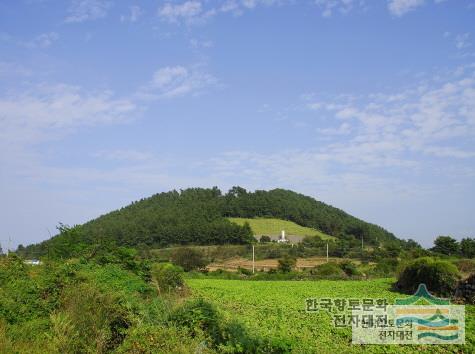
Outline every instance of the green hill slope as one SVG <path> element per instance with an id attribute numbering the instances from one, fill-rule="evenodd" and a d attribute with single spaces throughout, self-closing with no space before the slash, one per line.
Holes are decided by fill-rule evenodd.
<path id="1" fill-rule="evenodd" d="M 37 257 L 47 254 L 62 258 L 75 256 L 94 245 L 106 246 L 111 245 L 145 248 L 154 248 L 175 245 L 189 245 L 247 244 L 254 241 L 252 229 L 248 224 L 231 222 L 228 218 L 268 218 L 291 222 L 302 227 L 312 229 L 348 242 L 357 243 L 362 237 L 367 245 L 385 243 L 397 243 L 401 242 L 395 236 L 381 227 L 356 218 L 343 211 L 304 195 L 283 189 L 249 192 L 240 187 L 234 187 L 224 195 L 217 187 L 210 189 L 196 188 L 162 193 L 140 200 L 120 209 L 99 217 L 71 230 L 63 228 L 60 233 L 49 240 L 20 249 L 22 254 L 31 257 Z M 283 228 L 278 225 L 262 226 L 274 230 Z M 293 232 L 286 226 L 287 232 Z"/>
<path id="2" fill-rule="evenodd" d="M 227 218 L 232 222 L 243 226 L 247 222 L 250 226 L 255 236 L 268 235 L 280 235 L 281 231 L 285 229 L 286 235 L 307 236 L 318 236 L 323 239 L 335 239 L 335 237 L 326 234 L 318 230 L 302 226 L 290 221 L 273 218 Z"/>

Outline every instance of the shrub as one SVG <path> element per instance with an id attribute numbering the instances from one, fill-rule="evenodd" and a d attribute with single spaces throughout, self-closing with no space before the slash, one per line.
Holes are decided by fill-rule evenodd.
<path id="1" fill-rule="evenodd" d="M 237 272 L 246 276 L 252 276 L 252 274 L 253 274 L 251 270 L 245 268 L 239 267 L 238 268 Z"/>
<path id="2" fill-rule="evenodd" d="M 373 273 L 377 275 L 384 276 L 394 276 L 395 273 L 397 269 L 399 263 L 397 259 L 393 258 L 385 258 L 383 259 L 382 259 L 378 262 L 373 270 Z"/>
<path id="3" fill-rule="evenodd" d="M 361 275 L 361 273 L 358 269 L 356 265 L 350 261 L 346 261 L 339 264 L 340 268 L 344 271 L 347 276 L 356 276 Z"/>
<path id="4" fill-rule="evenodd" d="M 447 261 L 438 260 L 428 257 L 424 257 L 411 262 L 403 268 L 398 277 L 396 284 L 396 288 L 404 292 L 412 294 L 416 291 L 420 283 L 425 283 L 429 291 L 440 296 L 448 296 L 453 294 L 460 276 L 458 269 L 451 263 Z"/>
<path id="5" fill-rule="evenodd" d="M 278 246 L 272 245 L 270 249 L 267 250 L 267 254 L 265 254 L 263 258 L 276 259 L 282 257 L 283 253 L 280 247 Z"/>
<path id="6" fill-rule="evenodd" d="M 75 352 L 91 352 L 102 353 L 110 351 L 120 345 L 131 323 L 127 309 L 121 305 L 121 299 L 117 296 L 113 294 L 100 292 L 96 287 L 86 284 L 80 284 L 77 286 L 66 289 L 63 296 L 61 311 L 54 318 L 53 322 L 55 330 L 53 340 L 60 343 L 61 338 L 65 338 L 74 343 Z M 70 337 L 74 334 L 73 338 Z"/>
<path id="7" fill-rule="evenodd" d="M 311 273 L 322 277 L 335 278 L 344 278 L 346 275 L 344 271 L 342 269 L 337 263 L 332 262 L 328 262 L 317 266 L 313 269 Z"/>
<path id="8" fill-rule="evenodd" d="M 463 299 L 466 303 L 473 304 L 475 304 L 475 273 L 471 275 L 466 279 L 462 281 L 458 284 L 455 296 L 459 299 Z"/>
<path id="9" fill-rule="evenodd" d="M 287 273 L 292 271 L 296 264 L 296 259 L 289 256 L 286 256 L 278 260 L 278 270 L 283 273 Z"/>
<path id="10" fill-rule="evenodd" d="M 170 316 L 170 320 L 177 326 L 181 326 L 187 328 L 193 339 L 205 336 L 208 340 L 209 346 L 218 349 L 218 352 L 229 353 L 287 353 L 291 351 L 291 347 L 290 343 L 265 339 L 253 336 L 241 323 L 234 320 L 230 321 L 226 321 L 217 311 L 213 305 L 201 299 L 197 299 L 188 302 L 183 306 L 179 308 Z"/>
<path id="11" fill-rule="evenodd" d="M 202 299 L 195 299 L 187 302 L 176 310 L 170 315 L 170 319 L 175 325 L 185 327 L 188 329 L 192 337 L 201 336 L 204 334 L 214 343 L 222 343 L 223 339 L 220 327 L 220 318 L 214 305 Z"/>
<path id="12" fill-rule="evenodd" d="M 469 259 L 465 260 L 459 260 L 455 262 L 456 265 L 460 272 L 465 273 L 475 273 L 475 260 Z"/>
<path id="13" fill-rule="evenodd" d="M 152 278 L 158 288 L 160 292 L 164 291 L 168 292 L 176 290 L 184 286 L 183 273 L 183 269 L 170 263 L 160 263 L 152 265 Z"/>
<path id="14" fill-rule="evenodd" d="M 147 354 L 150 353 L 168 353 L 185 354 L 197 352 L 198 347 L 200 353 L 212 353 L 209 349 L 200 344 L 201 338 L 190 338 L 187 332 L 184 328 L 168 327 L 146 324 L 142 324 L 129 330 L 126 338 L 120 347 L 118 348 L 117 353 Z"/>
<path id="15" fill-rule="evenodd" d="M 262 243 L 267 243 L 271 242 L 271 238 L 269 236 L 263 235 L 262 237 L 261 235 L 259 242 Z"/>
<path id="16" fill-rule="evenodd" d="M 473 238 L 465 238 L 461 240 L 460 245 L 461 254 L 463 257 L 470 258 L 475 258 L 475 239 Z"/>
<path id="17" fill-rule="evenodd" d="M 171 256 L 172 262 L 177 265 L 181 266 L 186 272 L 197 269 L 199 270 L 205 268 L 208 262 L 203 253 L 197 250 L 190 248 L 182 247 L 184 248 L 179 248 L 174 251 Z"/>

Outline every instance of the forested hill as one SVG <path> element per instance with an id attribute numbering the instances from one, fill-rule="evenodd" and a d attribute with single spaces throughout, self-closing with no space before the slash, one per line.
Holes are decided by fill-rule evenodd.
<path id="1" fill-rule="evenodd" d="M 160 247 L 181 244 L 245 244 L 253 241 L 252 231 L 247 224 L 242 226 L 230 222 L 226 217 L 270 217 L 293 221 L 300 225 L 317 229 L 338 238 L 353 239 L 364 239 L 366 244 L 399 242 L 395 236 L 379 226 L 362 221 L 338 209 L 307 196 L 283 189 L 249 192 L 240 187 L 234 187 L 224 195 L 217 187 L 210 189 L 196 188 L 160 193 L 133 203 L 128 206 L 109 213 L 72 229 L 62 228 L 60 234 L 47 241 L 18 250 L 29 256 L 39 256 L 53 252 L 68 255 L 73 255 L 94 244 L 112 244 L 135 247 Z"/>

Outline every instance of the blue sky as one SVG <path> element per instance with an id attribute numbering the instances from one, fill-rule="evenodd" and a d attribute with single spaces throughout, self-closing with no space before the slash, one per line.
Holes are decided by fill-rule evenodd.
<path id="1" fill-rule="evenodd" d="M 47 239 L 58 223 L 77 224 L 154 193 L 193 186 L 218 186 L 224 190 L 236 184 L 249 189 L 287 188 L 307 194 L 384 227 L 403 238 L 413 238 L 429 247 L 436 235 L 449 234 L 457 238 L 475 236 L 475 0 L 333 0 L 129 1 L 99 0 L 0 0 L 0 242 L 4 247 L 9 236 L 15 246 Z"/>

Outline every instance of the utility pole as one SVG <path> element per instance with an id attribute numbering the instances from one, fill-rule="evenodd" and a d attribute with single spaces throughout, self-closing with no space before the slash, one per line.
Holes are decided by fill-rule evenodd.
<path id="1" fill-rule="evenodd" d="M 252 248 L 252 271 L 254 275 L 255 272 L 255 246 L 253 243 Z"/>
<path id="2" fill-rule="evenodd" d="M 326 248 L 326 258 L 328 264 L 329 261 L 329 245 L 327 241 Z"/>

